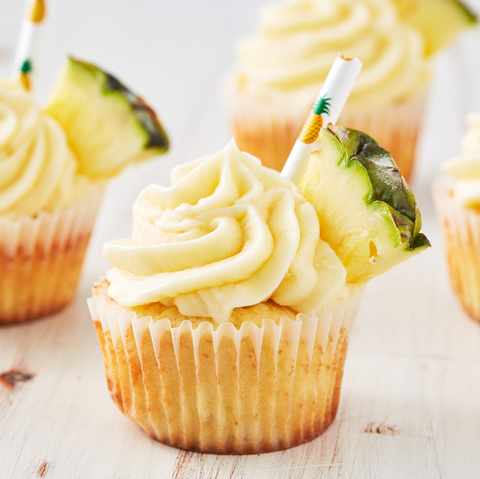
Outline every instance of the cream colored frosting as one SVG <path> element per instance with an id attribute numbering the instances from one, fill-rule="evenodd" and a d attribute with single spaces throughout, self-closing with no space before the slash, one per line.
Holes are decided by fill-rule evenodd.
<path id="1" fill-rule="evenodd" d="M 291 0 L 274 5 L 263 10 L 260 17 L 260 22 L 256 35 L 241 42 L 237 49 L 239 64 L 234 74 L 238 88 L 242 91 L 268 100 L 283 101 L 311 107 L 338 53 L 360 59 L 364 66 L 348 102 L 368 105 L 395 102 L 408 98 L 424 88 L 429 77 L 429 65 L 424 54 L 425 49 L 424 40 L 420 33 L 399 18 L 390 0 Z"/>
<path id="2" fill-rule="evenodd" d="M 176 168 L 172 172 L 172 187 L 166 188 L 153 184 L 142 191 L 134 206 L 134 224 L 132 238 L 106 243 L 103 254 L 115 267 L 106 274 L 110 284 L 108 294 L 122 306 L 131 307 L 158 301 L 168 306 L 175 304 L 181 313 L 187 316 L 211 317 L 218 323 L 228 320 L 233 308 L 253 305 L 271 298 L 278 304 L 308 313 L 337 296 L 345 284 L 346 272 L 341 262 L 327 243 L 320 239 L 318 218 L 312 205 L 306 201 L 294 184 L 277 172 L 262 166 L 258 158 L 240 152 L 232 140 L 225 149 L 214 155 Z"/>
<path id="3" fill-rule="evenodd" d="M 480 207 L 480 113 L 470 113 L 467 117 L 466 121 L 468 129 L 462 140 L 462 156 L 454 158 L 446 162 L 442 166 L 442 170 L 453 177 L 457 178 L 453 190 L 456 202 L 465 207 Z"/>
<path id="4" fill-rule="evenodd" d="M 15 217 L 22 215 L 33 215 L 42 210 L 50 211 L 57 207 L 66 205 L 74 201 L 82 194 L 88 194 L 88 190 L 97 187 L 90 180 L 76 173 L 77 163 L 68 146 L 64 131 L 54 119 L 41 111 L 34 101 L 32 95 L 15 82 L 0 79 L 0 214 Z"/>

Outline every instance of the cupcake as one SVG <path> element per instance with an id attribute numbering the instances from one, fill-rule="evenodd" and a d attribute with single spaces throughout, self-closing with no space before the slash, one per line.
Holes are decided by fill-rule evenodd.
<path id="1" fill-rule="evenodd" d="M 168 144 L 166 136 L 153 111 L 138 97 L 133 94 L 116 79 L 93 65 L 70 58 L 64 67 L 45 109 L 39 108 L 28 91 L 19 83 L 0 79 L 0 324 L 25 321 L 52 313 L 66 306 L 74 296 L 81 271 L 84 256 L 106 182 L 129 164 L 149 158 L 166 150 Z"/>
<path id="2" fill-rule="evenodd" d="M 437 2 L 409 2 L 385 0 L 290 0 L 262 9 L 256 35 L 240 42 L 237 47 L 237 64 L 229 76 L 225 94 L 230 124 L 239 147 L 259 157 L 266 166 L 280 171 L 287 158 L 335 58 L 339 53 L 360 59 L 365 66 L 338 123 L 367 132 L 391 152 L 403 175 L 407 180 L 411 176 L 416 146 L 431 77 L 429 56 L 466 25 L 476 22 L 473 14 L 458 2 L 448 1 L 441 3 L 447 5 L 439 9 Z M 436 21 L 433 27 L 431 17 L 434 8 Z"/>
<path id="3" fill-rule="evenodd" d="M 433 195 L 437 213 L 442 229 L 451 284 L 465 311 L 474 319 L 480 322 L 480 113 L 471 113 L 467 118 L 468 130 L 462 141 L 462 156 L 449 160 L 442 165 L 442 169 L 447 176 L 436 181 L 433 188 Z"/>
<path id="4" fill-rule="evenodd" d="M 320 150 L 313 153 L 299 188 L 249 154 L 240 152 L 233 140 L 217 154 L 174 168 L 170 189 L 151 184 L 142 191 L 134 206 L 133 238 L 107 242 L 103 254 L 114 266 L 94 288 L 88 304 L 102 350 L 110 395 L 121 412 L 141 426 L 152 437 L 171 446 L 194 451 L 222 454 L 250 454 L 281 450 L 304 443 L 320 435 L 334 420 L 339 402 L 343 371 L 350 335 L 367 281 L 430 246 L 426 237 L 420 233 L 421 221 L 416 201 L 388 153 L 365 134 L 339 126 L 320 132 Z"/>

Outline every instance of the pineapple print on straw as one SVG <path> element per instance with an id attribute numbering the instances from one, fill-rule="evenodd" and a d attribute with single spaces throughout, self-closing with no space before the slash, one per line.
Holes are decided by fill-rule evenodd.
<path id="1" fill-rule="evenodd" d="M 363 66 L 360 60 L 339 55 L 335 60 L 314 105 L 280 175 L 290 179 L 294 183 L 298 185 L 306 171 L 310 154 L 314 149 L 316 140 L 323 125 L 335 124 L 338 119 L 359 74 Z"/>
<path id="2" fill-rule="evenodd" d="M 22 24 L 21 30 L 16 52 L 12 77 L 18 79 L 25 89 L 31 90 L 32 86 L 33 62 L 34 50 L 38 43 L 38 38 L 40 30 L 40 25 L 44 20 L 46 13 L 46 5 L 45 0 L 27 0 L 27 14 Z"/>
<path id="3" fill-rule="evenodd" d="M 27 90 L 31 90 L 31 85 L 30 76 L 33 69 L 32 67 L 32 63 L 30 59 L 28 59 L 23 62 L 21 68 L 20 66 L 20 71 L 19 80 L 23 87 Z"/>
<path id="4" fill-rule="evenodd" d="M 322 114 L 329 115 L 331 98 L 327 98 L 326 95 L 317 99 L 311 112 L 310 112 L 306 122 L 303 127 L 299 136 L 298 140 L 306 144 L 311 144 L 316 140 L 323 125 L 323 121 Z"/>

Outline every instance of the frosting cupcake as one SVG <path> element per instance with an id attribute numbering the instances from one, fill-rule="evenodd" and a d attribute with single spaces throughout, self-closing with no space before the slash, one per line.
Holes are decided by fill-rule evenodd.
<path id="1" fill-rule="evenodd" d="M 339 53 L 360 59 L 364 67 L 338 123 L 367 132 L 391 152 L 404 176 L 408 179 L 412 171 L 415 148 L 431 76 L 429 60 L 426 55 L 425 37 L 419 29 L 402 20 L 392 0 L 292 0 L 262 9 L 255 35 L 239 43 L 236 50 L 238 61 L 229 78 L 226 97 L 229 115 L 235 138 L 241 148 L 261 158 L 266 166 L 280 170 L 286 160 L 335 58 Z"/>
<path id="2" fill-rule="evenodd" d="M 149 435 L 166 444 L 189 450 L 225 454 L 261 453 L 293 447 L 315 438 L 331 424 L 337 411 L 348 341 L 367 281 L 430 245 L 420 231 L 421 221 L 415 199 L 388 154 L 366 135 L 340 127 L 321 132 L 322 151 L 314 152 L 300 188 L 272 169 L 265 168 L 258 159 L 239 150 L 233 141 L 217 154 L 174 168 L 170 189 L 151 184 L 142 191 L 134 206 L 133 238 L 107 242 L 103 255 L 114 265 L 103 282 L 96 285 L 88 302 L 103 353 L 108 386 L 114 402 L 124 414 L 138 423 Z M 325 176 L 334 181 L 337 176 L 343 192 L 337 199 L 342 214 L 331 215 L 332 209 L 328 205 L 329 183 Z M 362 188 L 371 186 L 369 174 L 378 179 L 375 193 L 365 196 Z M 349 165 L 340 165 L 339 158 L 348 159 Z M 362 166 L 359 157 L 373 161 Z"/>
<path id="3" fill-rule="evenodd" d="M 465 311 L 476 321 L 480 321 L 480 172 L 480 113 L 470 113 L 467 118 L 468 129 L 462 141 L 462 156 L 449 160 L 442 165 L 442 169 L 449 177 L 437 180 L 433 189 L 433 194 L 443 233 L 451 284 Z"/>
<path id="4" fill-rule="evenodd" d="M 116 146 L 108 136 L 110 128 L 123 124 L 127 130 L 142 129 L 135 119 L 128 120 L 135 115 L 127 103 L 115 98 L 118 94 L 110 87 L 110 97 L 103 102 L 97 98 L 107 94 L 101 79 L 120 82 L 92 65 L 69 59 L 45 112 L 36 104 L 31 94 L 16 82 L 0 79 L 0 323 L 10 323 L 32 319 L 57 311 L 70 302 L 75 292 L 89 238 L 107 179 L 140 156 L 151 156 L 159 152 L 161 148 L 139 148 L 135 143 L 128 153 L 117 157 L 115 149 L 133 145 L 127 131 L 126 141 L 120 140 Z M 157 134 L 166 138 L 157 120 Z M 107 117 L 112 124 L 98 127 Z M 88 102 L 94 100 L 95 106 L 90 108 Z"/>

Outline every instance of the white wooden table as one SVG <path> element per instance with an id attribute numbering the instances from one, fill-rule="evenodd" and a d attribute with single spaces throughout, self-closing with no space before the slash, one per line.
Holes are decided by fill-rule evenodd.
<path id="1" fill-rule="evenodd" d="M 13 369 L 32 375 L 32 379 L 9 388 L 0 382 L 0 479 L 21 478 L 288 478 L 423 478 L 467 479 L 480 477 L 480 327 L 464 315 L 448 285 L 441 241 L 428 190 L 442 160 L 459 153 L 464 114 L 473 109 L 480 111 L 480 34 L 470 34 L 436 59 L 436 75 L 419 152 L 419 163 L 414 188 L 422 208 L 426 232 L 434 248 L 370 283 L 352 338 L 346 366 L 340 407 L 336 421 L 324 435 L 308 444 L 288 451 L 257 456 L 214 456 L 179 451 L 151 440 L 141 429 L 120 414 L 108 396 L 100 350 L 85 302 L 92 282 L 109 266 L 100 253 L 105 240 L 130 236 L 132 203 L 143 186 L 153 181 L 167 186 L 172 166 L 220 150 L 229 139 L 218 91 L 220 80 L 232 62 L 231 43 L 253 29 L 258 1 L 227 2 L 186 0 L 171 2 L 148 0 L 49 0 L 51 12 L 46 28 L 38 89 L 39 99 L 44 99 L 57 69 L 66 53 L 98 62 L 141 92 L 159 111 L 173 142 L 168 156 L 122 173 L 109 187 L 93 235 L 79 292 L 74 303 L 62 313 L 30 324 L 0 328 L 0 374 Z M 24 3 L 0 0 L 0 74 L 8 74 Z M 480 0 L 471 3 L 480 11 Z"/>

